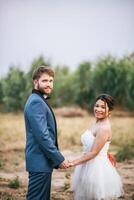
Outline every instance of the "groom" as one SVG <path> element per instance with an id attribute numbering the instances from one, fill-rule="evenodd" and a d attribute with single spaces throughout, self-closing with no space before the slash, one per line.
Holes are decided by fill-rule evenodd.
<path id="1" fill-rule="evenodd" d="M 26 147 L 25 151 L 26 157 L 26 169 L 29 173 L 29 179 L 27 195 L 27 200 L 50 200 L 51 181 L 51 177 L 53 168 L 59 168 L 66 169 L 69 165 L 68 161 L 64 159 L 63 155 L 62 155 L 58 149 L 57 136 L 57 129 L 55 117 L 53 112 L 47 101 L 48 96 L 51 94 L 53 87 L 54 72 L 50 67 L 40 66 L 33 72 L 33 82 L 34 88 L 26 103 L 24 110 L 25 125 L 26 131 Z"/>

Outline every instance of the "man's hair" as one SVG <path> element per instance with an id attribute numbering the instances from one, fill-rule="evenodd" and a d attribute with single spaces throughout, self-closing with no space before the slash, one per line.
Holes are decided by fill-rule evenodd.
<path id="1" fill-rule="evenodd" d="M 33 73 L 32 78 L 33 80 L 37 80 L 45 73 L 52 77 L 54 77 L 54 71 L 48 66 L 40 66 L 34 70 Z"/>

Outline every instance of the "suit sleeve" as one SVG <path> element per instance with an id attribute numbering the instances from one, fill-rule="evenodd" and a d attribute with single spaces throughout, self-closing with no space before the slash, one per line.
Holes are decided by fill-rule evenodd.
<path id="1" fill-rule="evenodd" d="M 52 161 L 54 167 L 55 167 L 61 164 L 64 160 L 64 159 L 63 155 L 59 152 L 52 139 L 50 136 L 47 124 L 47 110 L 46 110 L 43 102 L 35 100 L 37 101 L 35 103 L 35 101 L 30 104 L 29 107 L 30 112 L 27 112 L 28 117 L 32 130 L 33 135 L 37 142 L 40 147 L 45 155 L 46 156 Z"/>

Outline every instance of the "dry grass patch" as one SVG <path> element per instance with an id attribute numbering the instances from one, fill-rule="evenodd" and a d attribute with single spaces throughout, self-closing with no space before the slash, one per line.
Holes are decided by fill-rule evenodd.
<path id="1" fill-rule="evenodd" d="M 25 133 L 24 125 L 24 121 L 22 113 L 15 114 L 13 113 L 0 113 L 0 120 L 1 124 L 0 129 L 0 139 L 1 137 L 0 144 L 0 151 L 6 151 L 14 149 L 24 149 Z"/>
<path id="2" fill-rule="evenodd" d="M 0 184 L 0 199 L 24 200 L 26 191 L 26 181 L 27 175 L 25 174 L 24 161 L 25 134 L 23 113 L 16 114 L 10 113 L 0 113 L 0 169 L 1 173 Z M 80 140 L 81 134 L 95 122 L 93 115 L 86 115 L 82 117 L 68 118 L 62 117 L 57 115 L 58 135 L 59 144 L 60 148 L 64 153 L 65 157 L 73 156 L 77 156 L 82 149 L 81 141 Z M 134 142 L 134 117 L 130 117 L 126 116 L 121 117 L 116 115 L 111 117 L 111 120 L 113 132 L 113 138 L 111 146 L 109 151 L 115 152 L 119 149 L 125 144 Z M 72 191 L 69 191 L 69 182 L 70 176 L 69 174 L 73 172 L 69 170 L 68 172 L 63 172 L 57 171 L 58 176 L 54 176 L 53 181 L 57 188 L 52 190 L 52 200 L 69 200 L 73 199 Z M 128 200 L 132 199 L 133 193 L 134 184 L 132 179 L 133 177 L 133 163 L 124 163 L 119 164 L 120 171 L 123 176 L 126 195 L 124 199 Z M 8 185 L 11 179 L 17 175 L 23 180 L 24 185 L 17 189 L 12 189 L 8 187 Z M 60 188 L 58 189 L 58 180 L 60 184 Z M 8 180 L 4 180 L 5 174 Z"/>
<path id="3" fill-rule="evenodd" d="M 111 120 L 112 124 L 113 136 L 112 144 L 120 146 L 120 147 L 126 144 L 134 143 L 134 117 L 112 117 Z"/>
<path id="4" fill-rule="evenodd" d="M 84 117 L 66 118 L 57 117 L 58 127 L 59 142 L 60 144 L 61 149 L 66 149 L 71 148 L 75 146 L 80 146 L 81 144 L 80 137 L 83 132 L 92 124 L 94 120 L 92 116 L 86 116 Z"/>
<path id="5" fill-rule="evenodd" d="M 95 122 L 93 115 L 89 115 L 81 118 L 80 117 L 70 118 L 65 118 L 57 117 L 58 125 L 59 141 L 61 149 L 69 149 L 76 146 L 81 146 L 81 142 L 80 140 L 81 134 Z M 117 149 L 126 144 L 133 143 L 134 143 L 134 128 L 133 130 L 134 124 L 134 117 L 120 117 L 112 116 L 110 120 L 111 120 L 113 135 L 112 144 L 111 148 L 116 151 Z"/>

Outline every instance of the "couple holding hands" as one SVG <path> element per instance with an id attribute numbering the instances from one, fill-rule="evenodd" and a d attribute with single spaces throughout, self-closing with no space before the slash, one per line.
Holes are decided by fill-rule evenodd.
<path id="1" fill-rule="evenodd" d="M 51 184 L 51 178 L 53 169 L 67 169 L 65 168 L 76 166 L 73 177 L 72 188 L 74 192 L 74 200 L 96 200 L 115 199 L 123 195 L 123 190 L 121 178 L 114 167 L 109 160 L 107 154 L 112 137 L 112 133 L 110 125 L 109 116 L 110 112 L 113 110 L 114 104 L 114 100 L 109 94 L 101 94 L 96 98 L 94 106 L 94 115 L 96 119 L 96 123 L 89 128 L 82 134 L 81 139 L 83 146 L 83 152 L 80 157 L 70 161 L 66 160 L 59 150 L 57 139 L 57 128 L 55 116 L 52 109 L 48 103 L 47 100 L 53 89 L 54 73 L 50 67 L 45 66 L 41 66 L 34 70 L 32 79 L 34 88 L 25 105 L 24 112 L 26 135 L 26 147 L 25 151 L 26 159 L 26 169 L 29 174 L 29 178 L 28 189 L 26 199 L 29 200 L 50 200 Z"/>

